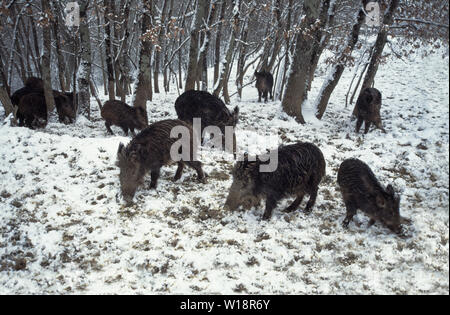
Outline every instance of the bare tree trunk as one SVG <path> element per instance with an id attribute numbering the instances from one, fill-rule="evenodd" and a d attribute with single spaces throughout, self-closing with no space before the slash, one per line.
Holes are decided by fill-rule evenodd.
<path id="1" fill-rule="evenodd" d="M 308 86 L 309 72 L 311 66 L 310 62 L 312 57 L 313 49 L 312 39 L 314 36 L 314 25 L 319 16 L 320 1 L 314 0 L 305 0 L 303 6 L 305 17 L 301 25 L 301 31 L 298 35 L 296 49 L 290 70 L 290 74 L 282 104 L 284 111 L 289 115 L 296 118 L 297 122 L 304 124 L 305 122 L 302 112 L 302 105 L 306 99 Z"/>
<path id="2" fill-rule="evenodd" d="M 349 55 L 353 52 L 354 48 L 358 41 L 360 32 L 362 26 L 365 21 L 365 8 L 368 0 L 362 0 L 361 8 L 358 14 L 356 22 L 353 26 L 352 31 L 348 38 L 347 43 L 343 48 L 339 57 L 335 65 L 333 65 L 329 78 L 323 85 L 316 102 L 317 106 L 317 112 L 316 117 L 321 120 L 328 106 L 329 100 L 341 77 L 345 69 L 345 61 L 348 55 Z"/>
<path id="3" fill-rule="evenodd" d="M 290 49 L 291 39 L 287 33 L 285 35 L 285 59 L 284 66 L 283 77 L 281 85 L 279 98 L 281 101 L 283 98 L 284 94 L 283 94 L 287 78 L 287 74 L 290 66 Z M 288 13 L 286 29 L 290 31 L 292 20 L 293 0 L 289 0 L 288 7 Z"/>
<path id="4" fill-rule="evenodd" d="M 104 0 L 105 12 L 105 37 L 106 57 L 106 61 L 108 77 L 108 88 L 109 100 L 115 100 L 115 79 L 113 63 L 113 53 L 111 39 L 111 31 L 113 22 L 111 18 L 112 12 L 112 0 Z"/>
<path id="5" fill-rule="evenodd" d="M 367 88 L 372 86 L 377 72 L 382 54 L 386 44 L 389 30 L 389 27 L 393 24 L 394 20 L 394 16 L 395 12 L 399 6 L 400 0 L 390 0 L 389 7 L 387 11 L 384 16 L 383 23 L 378 34 L 376 42 L 374 46 L 373 54 L 371 56 L 366 75 L 363 82 L 361 90 L 362 91 Z M 354 112 L 356 115 L 356 106 Z"/>
<path id="6" fill-rule="evenodd" d="M 80 6 L 80 26 L 81 56 L 81 60 L 80 65 L 78 70 L 77 81 L 78 88 L 79 92 L 79 110 L 80 114 L 85 116 L 88 119 L 90 119 L 90 87 L 91 65 L 91 45 L 88 21 L 88 17 L 87 13 L 89 4 L 89 0 L 83 0 L 79 2 Z"/>
<path id="7" fill-rule="evenodd" d="M 169 49 L 166 49 L 164 55 L 164 60 L 163 79 L 163 83 L 165 92 L 169 92 L 170 90 L 170 71 L 169 74 L 167 72 L 169 67 L 168 62 L 169 62 L 168 57 L 169 59 Z M 170 0 L 168 15 L 169 20 L 171 19 L 173 11 L 173 4 L 174 0 Z M 169 28 L 170 22 L 166 22 L 166 29 L 165 31 L 167 35 L 169 32 Z M 172 46 L 173 44 L 174 40 L 173 42 L 172 40 Z"/>
<path id="8" fill-rule="evenodd" d="M 105 95 L 108 95 L 108 80 L 106 76 L 105 67 L 105 54 L 106 50 L 105 50 L 103 45 L 99 46 L 100 52 L 100 57 L 102 70 L 103 86 Z M 101 25 L 103 25 L 100 13 L 98 9 L 98 7 L 96 7 L 96 14 L 98 22 L 97 33 L 97 34 L 99 41 L 101 37 L 100 26 Z M 104 23 L 106 23 L 104 17 L 103 22 Z M 106 29 L 105 32 L 106 34 Z"/>
<path id="9" fill-rule="evenodd" d="M 216 13 L 216 9 L 217 1 L 213 1 L 211 4 L 211 7 L 209 11 L 209 15 L 207 24 L 207 28 L 206 32 L 204 36 L 204 40 L 200 51 L 199 60 L 199 78 L 201 81 L 201 89 L 205 91 L 208 89 L 208 68 L 207 57 L 210 44 L 211 36 L 211 29 Z"/>
<path id="10" fill-rule="evenodd" d="M 158 43 L 159 47 L 156 48 L 155 53 L 155 62 L 153 79 L 154 87 L 154 92 L 158 94 L 160 93 L 159 84 L 159 77 L 161 56 L 161 52 L 165 46 L 164 41 L 164 32 L 165 28 L 164 26 L 166 22 L 166 15 L 168 4 L 168 0 L 163 0 L 163 4 L 162 8 L 161 15 L 159 22 L 159 26 Z"/>
<path id="11" fill-rule="evenodd" d="M 228 82 L 229 75 L 231 70 L 231 65 L 234 52 L 236 45 L 236 40 L 238 37 L 240 21 L 240 16 L 241 0 L 233 0 L 233 21 L 231 25 L 232 34 L 229 41 L 225 59 L 222 63 L 222 68 L 218 80 L 215 85 L 214 95 L 219 96 L 221 91 L 224 90 L 224 97 L 226 102 L 229 103 L 229 98 L 227 86 Z"/>
<path id="12" fill-rule="evenodd" d="M 54 17 L 53 28 L 53 32 L 55 40 L 56 50 L 58 70 L 58 76 L 60 84 L 61 91 L 63 92 L 67 91 L 67 87 L 66 82 L 63 71 L 65 68 L 64 64 L 64 60 L 61 49 L 61 42 L 59 36 L 59 15 L 55 13 Z M 52 0 L 52 6 L 53 12 L 56 12 L 57 8 L 54 4 L 54 0 Z"/>
<path id="13" fill-rule="evenodd" d="M 222 0 L 219 22 L 218 28 L 216 34 L 215 52 L 214 71 L 214 78 L 213 82 L 217 82 L 219 77 L 221 50 L 221 39 L 223 26 L 225 17 L 226 1 Z"/>
<path id="14" fill-rule="evenodd" d="M 273 48 L 271 57 L 268 63 L 264 69 L 270 72 L 271 72 L 278 56 L 281 48 L 282 41 L 283 27 L 281 19 L 282 19 L 281 14 L 281 0 L 275 0 L 273 11 L 275 22 L 276 20 L 276 33 L 275 38 L 273 44 Z"/>
<path id="15" fill-rule="evenodd" d="M 310 92 L 312 85 L 314 79 L 316 70 L 321 56 L 331 36 L 329 32 L 327 32 L 326 27 L 330 27 L 333 22 L 334 18 L 334 12 L 336 8 L 336 2 L 331 3 L 331 0 L 324 0 L 321 10 L 320 17 L 320 27 L 321 31 L 318 31 L 314 40 L 314 45 L 312 58 L 311 63 L 311 67 L 309 75 L 309 81 L 310 83 L 308 89 Z"/>
<path id="16" fill-rule="evenodd" d="M 119 71 L 120 75 L 118 79 L 119 81 L 121 102 L 125 102 L 128 91 L 128 87 L 130 80 L 130 70 L 129 63 L 127 59 L 127 49 L 129 45 L 130 33 L 130 28 L 128 27 L 128 23 L 130 12 L 131 0 L 127 0 L 123 6 L 123 10 L 121 15 L 121 19 L 119 33 L 120 35 L 118 56 L 116 56 L 117 61 L 119 66 Z"/>
<path id="17" fill-rule="evenodd" d="M 2 56 L 0 53 L 0 103 L 2 103 L 3 107 L 4 108 L 6 117 L 7 117 L 12 113 L 14 113 L 14 108 L 11 102 L 10 96 L 8 90 L 9 90 L 7 80 L 3 66 Z"/>
<path id="18" fill-rule="evenodd" d="M 140 54 L 139 65 L 139 72 L 137 81 L 136 85 L 136 89 L 134 103 L 134 107 L 140 107 L 146 110 L 147 106 L 146 107 L 147 102 L 152 99 L 151 70 L 151 54 L 152 48 L 151 39 L 147 33 L 152 27 L 153 1 L 151 0 L 143 0 L 144 9 L 142 21 L 142 37 L 141 35 L 142 45 Z"/>
<path id="19" fill-rule="evenodd" d="M 45 17 L 45 21 L 42 21 L 43 29 L 42 27 L 43 37 L 43 46 L 42 63 L 41 67 L 43 76 L 44 86 L 44 90 L 45 98 L 47 106 L 47 112 L 51 113 L 55 107 L 55 103 L 53 94 L 51 72 L 51 29 L 49 24 L 53 22 L 50 20 L 51 12 L 50 4 L 49 0 L 41 0 L 41 4 L 44 18 Z"/>
<path id="20" fill-rule="evenodd" d="M 199 51 L 199 44 L 200 32 L 204 21 L 206 16 L 206 12 L 205 8 L 207 3 L 210 0 L 198 0 L 195 18 L 191 32 L 191 40 L 189 54 L 189 59 L 187 75 L 185 87 L 185 91 L 194 90 L 195 88 L 195 84 L 197 76 Z"/>

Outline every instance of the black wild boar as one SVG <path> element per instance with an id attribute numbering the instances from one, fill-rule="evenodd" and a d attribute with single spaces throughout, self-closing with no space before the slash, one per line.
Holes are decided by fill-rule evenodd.
<path id="1" fill-rule="evenodd" d="M 21 98 L 19 103 L 18 108 L 17 116 L 19 120 L 19 126 L 25 126 L 32 129 L 36 127 L 40 128 L 44 128 L 47 124 L 47 108 L 44 95 L 40 93 L 33 93 L 25 95 Z"/>
<path id="2" fill-rule="evenodd" d="M 31 93 L 39 93 L 42 91 L 40 90 L 36 90 L 26 87 L 24 87 L 14 92 L 11 97 L 11 101 L 14 106 L 18 106 L 21 99 L 24 96 Z"/>
<path id="3" fill-rule="evenodd" d="M 263 219 L 268 220 L 271 218 L 272 212 L 280 199 L 290 196 L 297 196 L 296 200 L 284 211 L 289 212 L 296 211 L 303 199 L 305 194 L 309 194 L 310 198 L 305 209 L 305 213 L 310 213 L 315 203 L 318 191 L 319 184 L 326 171 L 326 163 L 323 155 L 320 149 L 313 144 L 307 143 L 298 143 L 293 145 L 281 146 L 278 150 L 278 168 L 273 173 L 266 173 L 260 172 L 260 164 L 267 164 L 258 159 L 256 162 L 251 162 L 246 157 L 245 161 L 237 163 L 233 171 L 233 182 L 226 203 L 226 207 L 232 211 L 237 209 L 241 205 L 248 207 L 258 205 L 261 198 L 266 198 L 266 206 Z"/>
<path id="4" fill-rule="evenodd" d="M 54 96 L 56 109 L 58 114 L 60 124 L 61 123 L 68 123 L 72 124 L 75 121 L 76 117 L 76 107 L 74 106 L 73 97 L 73 93 L 63 93 L 56 91 L 54 91 Z"/>
<path id="5" fill-rule="evenodd" d="M 25 87 L 30 88 L 28 89 L 43 90 L 44 88 L 44 83 L 42 79 L 35 77 L 29 77 L 25 82 Z"/>
<path id="6" fill-rule="evenodd" d="M 371 218 L 369 227 L 373 225 L 376 221 L 380 221 L 391 230 L 396 233 L 401 233 L 401 219 L 399 210 L 400 198 L 394 191 L 392 185 L 388 185 L 385 190 L 381 185 L 368 165 L 357 159 L 348 159 L 341 164 L 337 178 L 347 211 L 347 215 L 342 226 L 347 227 L 353 217 L 357 212 L 357 208 L 361 210 Z"/>
<path id="7" fill-rule="evenodd" d="M 201 118 L 201 126 L 202 140 L 204 135 L 203 133 L 205 128 L 211 126 L 215 126 L 219 128 L 224 136 L 225 134 L 225 127 L 229 126 L 235 128 L 239 119 L 239 109 L 237 106 L 232 113 L 221 99 L 207 92 L 190 90 L 184 93 L 175 101 L 175 108 L 179 119 L 193 125 L 193 118 Z M 236 153 L 236 137 L 233 133 L 233 153 Z M 222 140 L 222 148 L 225 149 L 225 138 L 223 137 Z"/>
<path id="8" fill-rule="evenodd" d="M 11 101 L 14 106 L 18 106 L 21 98 L 26 95 L 32 93 L 43 93 L 43 83 L 42 79 L 37 78 L 33 77 L 31 77 L 27 79 L 25 83 L 25 87 L 22 88 L 16 91 L 11 97 Z"/>
<path id="9" fill-rule="evenodd" d="M 116 101 L 107 101 L 104 105 L 101 111 L 101 116 L 105 121 L 105 125 L 109 133 L 113 135 L 114 134 L 111 129 L 111 125 L 115 125 L 121 127 L 127 136 L 130 129 L 134 137 L 135 135 L 135 129 L 142 130 L 148 126 L 148 118 L 147 113 L 145 109 L 139 107 L 135 108 L 130 106 L 123 102 L 115 100 Z"/>
<path id="10" fill-rule="evenodd" d="M 380 113 L 382 102 L 382 95 L 380 91 L 376 89 L 372 88 L 366 88 L 360 95 L 358 99 L 356 104 L 357 120 L 356 132 L 359 133 L 361 127 L 363 122 L 365 122 L 365 134 L 367 134 L 372 123 L 383 132 L 386 133 L 385 129 L 383 127 Z"/>
<path id="11" fill-rule="evenodd" d="M 259 96 L 259 100 L 257 101 L 261 102 L 262 101 L 262 97 L 264 97 L 266 104 L 268 101 L 268 96 L 270 92 L 270 97 L 272 101 L 273 99 L 273 89 L 274 79 L 271 73 L 264 71 L 259 72 L 255 71 L 256 83 L 256 87 L 258 90 Z"/>
<path id="12" fill-rule="evenodd" d="M 129 203 L 131 202 L 139 185 L 143 183 L 144 175 L 149 172 L 151 173 L 151 182 L 150 189 L 156 188 L 158 179 L 160 175 L 160 169 L 164 166 L 178 163 L 178 167 L 174 181 L 180 180 L 185 164 L 197 171 L 199 181 L 205 182 L 205 175 L 202 169 L 202 163 L 198 161 L 193 161 L 193 154 L 196 149 L 193 145 L 194 132 L 189 124 L 179 120 L 166 120 L 151 125 L 136 136 L 126 147 L 121 143 L 118 151 L 118 165 L 120 169 L 120 176 L 121 192 L 125 201 Z M 173 162 L 171 154 L 172 146 L 179 140 L 170 136 L 172 129 L 180 126 L 188 129 L 190 133 L 190 161 Z"/>

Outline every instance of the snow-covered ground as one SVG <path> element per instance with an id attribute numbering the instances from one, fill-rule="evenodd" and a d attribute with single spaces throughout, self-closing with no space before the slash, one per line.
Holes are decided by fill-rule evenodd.
<path id="1" fill-rule="evenodd" d="M 209 175 L 207 185 L 198 183 L 194 172 L 186 170 L 181 181 L 173 184 L 174 167 L 164 167 L 157 191 L 149 191 L 144 186 L 139 189 L 132 208 L 117 203 L 116 196 L 119 190 L 118 169 L 114 164 L 119 143 L 131 140 L 122 136 L 109 136 L 93 100 L 93 123 L 81 118 L 72 126 L 60 125 L 55 117 L 45 130 L 34 131 L 23 128 L 11 128 L 5 121 L 0 128 L 0 294 L 86 294 L 90 293 L 113 294 L 237 294 L 449 294 L 449 80 L 448 59 L 436 55 L 414 61 L 393 60 L 380 68 L 375 86 L 383 92 L 384 102 L 382 114 L 387 135 L 375 130 L 366 136 L 354 133 L 355 123 L 349 119 L 352 108 L 345 108 L 345 95 L 353 73 L 347 70 L 331 101 L 323 121 L 317 121 L 307 103 L 304 111 L 308 125 L 299 125 L 281 111 L 280 102 L 258 103 L 255 87 L 246 87 L 242 101 L 234 97 L 232 107 L 239 105 L 242 114 L 237 139 L 242 145 L 265 134 L 256 135 L 255 131 L 277 129 L 283 142 L 310 141 L 321 147 L 327 162 L 327 175 L 320 187 L 319 196 L 311 216 L 298 211 L 288 215 L 281 212 L 291 200 L 284 200 L 275 211 L 270 223 L 261 221 L 263 205 L 250 211 L 227 212 L 222 208 L 232 180 L 230 174 L 233 164 L 224 160 L 219 152 L 209 151 L 203 156 L 204 168 Z M 413 222 L 406 227 L 409 238 L 400 238 L 379 224 L 367 229 L 368 218 L 360 211 L 346 231 L 341 226 L 346 211 L 335 179 L 340 162 L 349 157 L 356 157 L 368 162 L 383 184 L 392 183 L 402 195 L 401 214 Z M 169 94 L 160 94 L 148 105 L 150 122 L 176 117 L 174 103 L 178 95 L 175 91 Z M 318 77 L 311 93 L 311 101 L 317 94 L 322 80 Z M 121 129 L 112 127 L 117 135 L 123 135 Z"/>

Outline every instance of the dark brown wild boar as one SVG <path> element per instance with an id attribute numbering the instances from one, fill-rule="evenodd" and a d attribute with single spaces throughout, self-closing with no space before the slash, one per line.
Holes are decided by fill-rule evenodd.
<path id="1" fill-rule="evenodd" d="M 257 101 L 261 102 L 262 101 L 262 97 L 264 97 L 266 104 L 268 101 L 268 96 L 270 93 L 270 97 L 272 101 L 273 99 L 273 89 L 274 79 L 271 73 L 264 71 L 259 72 L 255 71 L 256 83 L 256 87 L 258 90 L 259 96 L 259 100 Z"/>
<path id="2" fill-rule="evenodd" d="M 25 82 L 25 87 L 29 88 L 30 89 L 43 90 L 44 88 L 44 83 L 42 79 L 35 77 L 29 77 Z"/>
<path id="3" fill-rule="evenodd" d="M 315 203 L 318 191 L 319 184 L 326 171 L 326 163 L 323 155 L 320 149 L 313 144 L 307 143 L 298 143 L 293 145 L 283 146 L 278 149 L 278 168 L 273 172 L 264 173 L 260 171 L 260 167 L 263 163 L 258 159 L 254 162 L 249 161 L 247 157 L 245 161 L 237 163 L 233 171 L 233 182 L 226 203 L 226 207 L 232 211 L 236 210 L 241 205 L 246 207 L 257 206 L 262 198 L 266 198 L 266 206 L 263 218 L 265 220 L 269 220 L 276 205 L 282 198 L 290 196 L 296 196 L 296 200 L 284 211 L 289 212 L 293 212 L 300 206 L 305 194 L 309 194 L 310 198 L 305 209 L 305 213 L 310 213 Z"/>
<path id="4" fill-rule="evenodd" d="M 189 166 L 197 172 L 198 178 L 201 182 L 205 182 L 205 175 L 202 169 L 202 163 L 198 161 L 194 161 L 193 157 L 195 148 L 193 144 L 194 131 L 190 125 L 180 120 L 166 120 L 151 125 L 136 136 L 126 147 L 121 143 L 118 151 L 118 165 L 120 169 L 120 178 L 121 192 L 124 199 L 128 203 L 132 202 L 134 196 L 138 186 L 142 184 L 145 174 L 151 172 L 151 182 L 150 189 L 156 188 L 158 179 L 160 175 L 160 171 L 162 167 L 177 163 L 178 167 L 174 181 L 180 180 L 185 165 Z M 180 140 L 177 138 L 171 138 L 171 131 L 176 127 L 181 127 L 189 130 L 190 136 L 190 161 L 184 161 L 174 162 L 171 154 L 172 146 Z M 177 152 L 181 154 L 184 152 Z"/>
<path id="5" fill-rule="evenodd" d="M 237 106 L 232 113 L 221 99 L 207 92 L 190 90 L 184 93 L 175 101 L 175 108 L 179 119 L 193 125 L 193 118 L 201 118 L 201 126 L 202 140 L 203 138 L 205 128 L 212 126 L 218 127 L 222 131 L 222 136 L 226 135 L 226 127 L 231 127 L 235 128 L 239 119 L 239 109 Z M 233 133 L 233 153 L 236 153 L 236 137 Z M 225 151 L 225 138 L 223 137 L 222 140 L 222 147 Z"/>
<path id="6" fill-rule="evenodd" d="M 44 95 L 39 93 L 32 93 L 26 95 L 21 98 L 19 104 L 18 109 L 17 116 L 19 120 L 19 126 L 25 126 L 32 129 L 36 128 L 44 128 L 47 124 L 47 108 Z"/>
<path id="7" fill-rule="evenodd" d="M 63 93 L 56 91 L 53 92 L 54 96 L 56 109 L 58 114 L 59 122 L 67 124 L 68 123 L 72 124 L 75 121 L 76 117 L 76 109 L 74 106 L 73 99 L 67 96 L 66 93 Z"/>
<path id="8" fill-rule="evenodd" d="M 105 121 L 105 125 L 107 129 L 110 134 L 114 135 L 111 129 L 112 124 L 113 125 L 121 127 L 127 136 L 130 129 L 134 137 L 135 135 L 135 129 L 142 130 L 148 126 L 148 118 L 147 113 L 145 109 L 139 107 L 135 108 L 130 106 L 123 102 L 115 100 L 116 101 L 107 101 L 104 105 L 101 111 L 101 116 Z"/>
<path id="9" fill-rule="evenodd" d="M 358 99 L 356 104 L 357 112 L 357 123 L 356 132 L 359 133 L 361 127 L 363 122 L 365 122 L 365 134 L 369 133 L 370 126 L 373 124 L 383 132 L 386 133 L 382 123 L 380 112 L 382 104 L 382 95 L 380 91 L 376 89 L 372 88 L 366 88 L 361 94 Z"/>
<path id="10" fill-rule="evenodd" d="M 373 225 L 377 220 L 382 223 L 395 233 L 401 233 L 401 219 L 399 210 L 400 198 L 394 191 L 392 185 L 383 188 L 368 165 L 357 159 L 348 159 L 341 164 L 337 178 L 347 211 L 347 215 L 342 226 L 347 227 L 359 208 L 362 211 L 370 217 L 369 227 Z"/>

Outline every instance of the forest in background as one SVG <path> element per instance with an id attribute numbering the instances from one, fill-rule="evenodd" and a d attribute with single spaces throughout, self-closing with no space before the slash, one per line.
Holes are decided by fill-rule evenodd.
<path id="1" fill-rule="evenodd" d="M 392 0 L 371 1 L 365 0 L 184 0 L 113 0 L 79 1 L 75 9 L 71 1 L 31 0 L 2 0 L 0 7 L 0 98 L 7 116 L 15 110 L 8 99 L 14 91 L 23 86 L 27 78 L 35 76 L 43 78 L 46 90 L 78 91 L 78 113 L 90 118 L 90 96 L 95 96 L 100 107 L 99 91 L 105 91 L 110 100 L 119 99 L 124 101 L 126 96 L 133 95 L 133 106 L 145 108 L 146 102 L 152 100 L 153 94 L 176 89 L 180 91 L 195 89 L 210 91 L 230 103 L 229 85 L 235 85 L 240 96 L 244 87 L 253 84 L 244 80 L 251 67 L 273 73 L 275 80 L 275 98 L 281 100 L 284 111 L 301 123 L 305 123 L 302 113 L 302 105 L 306 99 L 313 99 L 317 107 L 317 118 L 322 119 L 330 98 L 345 68 L 356 65 L 360 70 L 348 95 L 352 103 L 359 88 L 373 86 L 379 63 L 392 56 L 382 53 L 388 44 L 396 58 L 404 58 L 418 50 L 430 53 L 444 45 L 448 46 L 449 2 L 440 0 L 424 1 Z M 326 59 L 329 75 L 319 95 L 309 95 L 319 61 L 324 51 L 332 52 Z M 214 66 L 214 86 L 208 86 L 208 70 Z M 376 6 L 379 10 L 379 16 L 368 12 Z M 368 23 L 368 17 L 377 18 L 380 23 Z M 48 110 L 53 111 L 54 103 L 48 100 Z"/>

